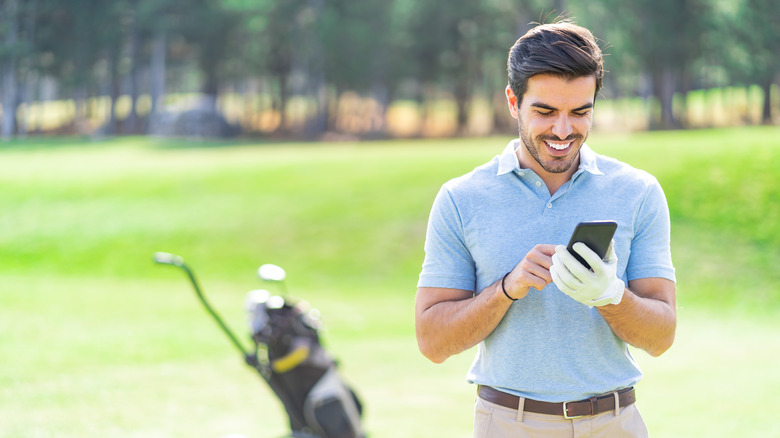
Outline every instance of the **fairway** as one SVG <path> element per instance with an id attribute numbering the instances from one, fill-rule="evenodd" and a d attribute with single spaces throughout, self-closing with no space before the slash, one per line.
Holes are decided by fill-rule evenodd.
<path id="1" fill-rule="evenodd" d="M 248 332 L 242 303 L 247 290 L 265 287 L 254 275 L 259 264 L 276 263 L 287 269 L 289 293 L 322 310 L 326 348 L 340 360 L 342 373 L 364 400 L 369 437 L 471 437 L 473 390 L 464 380 L 474 352 L 467 352 L 435 366 L 418 353 L 414 335 L 413 304 L 429 207 L 440 185 L 499 154 L 509 138 L 333 143 L 190 143 L 139 138 L 120 138 L 99 142 L 71 140 L 30 140 L 0 146 L 0 307 L 0 437 L 223 437 L 233 434 L 259 438 L 283 436 L 287 430 L 281 405 L 201 308 L 181 271 L 152 263 L 155 250 L 181 254 L 195 271 L 210 300 L 243 340 Z M 780 388 L 780 321 L 780 129 L 757 128 L 591 136 L 591 148 L 656 174 L 666 193 L 672 216 L 672 251 L 678 278 L 679 326 L 674 347 L 658 359 L 635 351 L 646 377 L 638 388 L 638 402 L 653 437 L 767 437 L 780 435 L 770 409 Z"/>

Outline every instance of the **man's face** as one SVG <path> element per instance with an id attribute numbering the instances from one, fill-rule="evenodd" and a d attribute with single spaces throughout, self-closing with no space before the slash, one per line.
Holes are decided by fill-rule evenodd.
<path id="1" fill-rule="evenodd" d="M 546 74 L 534 75 L 528 80 L 527 91 L 523 96 L 519 108 L 512 90 L 507 87 L 507 95 L 512 116 L 518 120 L 519 134 L 525 148 L 518 148 L 518 157 L 522 166 L 532 169 L 543 177 L 550 174 L 566 174 L 570 177 L 577 169 L 580 148 L 585 141 L 592 125 L 592 117 L 595 94 L 596 79 L 592 76 L 569 79 Z"/>

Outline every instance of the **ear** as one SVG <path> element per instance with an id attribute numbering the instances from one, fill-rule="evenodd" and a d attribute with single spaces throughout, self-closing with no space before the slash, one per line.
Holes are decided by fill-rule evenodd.
<path id="1" fill-rule="evenodd" d="M 508 85 L 505 90 L 506 95 L 508 103 L 510 113 L 513 118 L 518 119 L 519 115 L 518 100 L 514 93 L 509 85 Z"/>

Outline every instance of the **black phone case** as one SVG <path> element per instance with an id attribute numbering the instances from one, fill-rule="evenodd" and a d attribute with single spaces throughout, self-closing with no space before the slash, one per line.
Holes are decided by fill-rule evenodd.
<path id="1" fill-rule="evenodd" d="M 617 227 L 617 223 L 613 221 L 593 221 L 591 222 L 582 222 L 577 225 L 570 239 L 567 249 L 577 260 L 587 268 L 591 269 L 590 265 L 576 252 L 572 249 L 575 242 L 583 242 L 598 255 L 603 259 L 606 255 L 609 246 Z"/>

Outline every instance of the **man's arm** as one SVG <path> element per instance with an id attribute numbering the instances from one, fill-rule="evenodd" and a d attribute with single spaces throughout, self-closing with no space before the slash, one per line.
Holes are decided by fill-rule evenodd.
<path id="1" fill-rule="evenodd" d="M 502 319 L 513 301 L 505 295 L 502 289 L 502 278 L 475 296 L 472 291 L 458 289 L 419 287 L 415 305 L 415 320 L 417 340 L 420 351 L 433 362 L 440 363 L 453 355 L 469 349 L 490 335 Z M 554 245 L 536 245 L 507 276 L 503 286 L 507 295 L 518 300 L 525 297 L 531 287 L 541 290 L 552 281 L 549 271 L 554 251 Z"/>
<path id="2" fill-rule="evenodd" d="M 662 278 L 643 278 L 630 281 L 619 304 L 601 306 L 597 308 L 614 333 L 624 342 L 646 351 L 653 356 L 659 356 L 671 347 L 674 340 L 676 327 L 676 290 L 675 283 L 670 280 Z"/>
<path id="3" fill-rule="evenodd" d="M 418 288 L 415 307 L 417 340 L 419 349 L 427 358 L 436 363 L 441 363 L 449 357 L 466 350 L 480 342 L 491 333 L 502 319 L 512 302 L 500 290 L 500 279 L 497 288 L 495 284 L 490 286 L 477 295 L 465 290 L 442 288 Z"/>
<path id="4" fill-rule="evenodd" d="M 626 343 L 642 349 L 654 356 L 658 356 L 667 350 L 672 344 L 676 327 L 676 295 L 674 282 L 665 278 L 655 277 L 641 278 L 630 281 L 628 287 L 616 275 L 617 258 L 613 245 L 610 245 L 606 258 L 602 260 L 596 253 L 584 244 L 578 242 L 572 247 L 593 269 L 586 268 L 562 245 L 556 246 L 552 265 L 550 269 L 553 280 L 561 291 L 577 301 L 590 306 L 596 306 L 602 316 L 616 335 Z"/>

